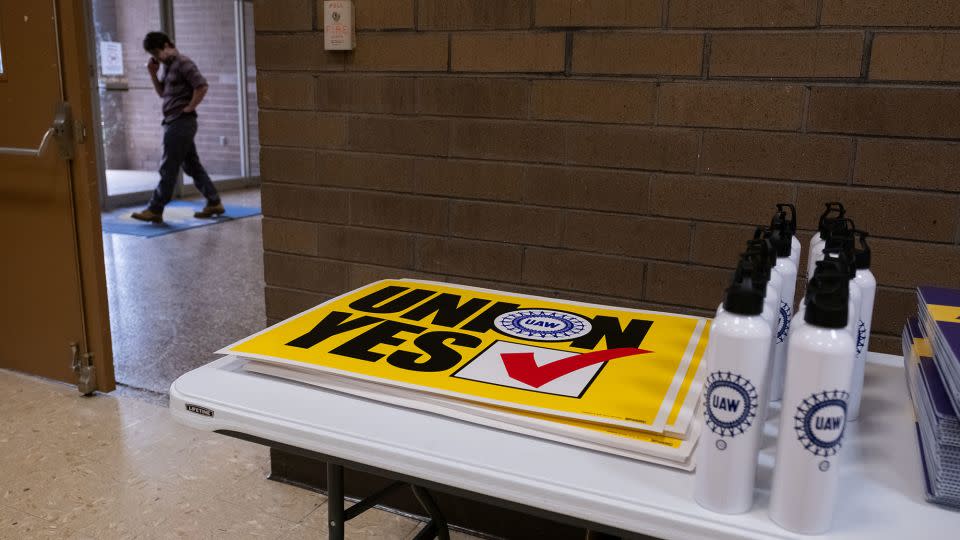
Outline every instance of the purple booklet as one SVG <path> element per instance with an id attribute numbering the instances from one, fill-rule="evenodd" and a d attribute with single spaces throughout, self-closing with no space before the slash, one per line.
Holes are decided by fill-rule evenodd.
<path id="1" fill-rule="evenodd" d="M 920 372 L 938 420 L 952 419 L 957 420 L 957 415 L 943 381 L 942 376 L 929 352 L 929 347 L 925 346 L 925 336 L 917 318 L 909 318 L 909 329 L 913 342 L 914 348 L 918 351 Z"/>
<path id="2" fill-rule="evenodd" d="M 931 338 L 942 337 L 942 344 L 947 347 L 943 352 L 949 354 L 955 362 L 960 356 L 960 290 L 925 286 L 918 288 L 918 293 L 922 302 L 920 315 L 924 318 L 924 322 L 931 321 L 935 327 L 935 332 L 941 336 L 935 336 L 928 334 Z M 928 326 L 927 330 L 934 330 Z M 941 342 L 939 338 L 937 345 Z"/>
<path id="3" fill-rule="evenodd" d="M 919 314 L 925 336 L 929 338 L 933 358 L 942 377 L 946 393 L 953 405 L 954 409 L 960 409 L 960 290 L 926 286 L 918 288 L 919 306 Z"/>
<path id="4" fill-rule="evenodd" d="M 920 324 L 918 318 L 910 317 L 907 328 L 911 339 L 914 350 L 918 353 L 920 373 L 931 402 L 938 423 L 948 420 L 958 421 L 957 413 L 943 380 L 942 375 L 930 354 L 930 348 L 923 328 Z"/>

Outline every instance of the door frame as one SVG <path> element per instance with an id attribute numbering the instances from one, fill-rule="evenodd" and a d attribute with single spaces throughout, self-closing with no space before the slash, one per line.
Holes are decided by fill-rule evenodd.
<path id="1" fill-rule="evenodd" d="M 240 176 L 214 181 L 219 191 L 225 191 L 260 186 L 260 176 L 251 174 L 249 123 L 247 79 L 245 21 L 246 15 L 244 6 L 254 0 L 219 0 L 233 3 L 235 15 L 235 53 L 238 71 L 238 119 L 239 127 L 238 136 L 241 143 L 241 172 Z M 99 128 L 102 120 L 99 94 L 92 95 L 94 104 L 93 108 L 96 130 L 94 136 L 97 141 L 97 163 L 101 210 L 106 211 L 121 207 L 145 204 L 153 190 L 109 195 L 107 183 L 105 158 L 103 150 L 102 132 Z M 176 42 L 173 0 L 156 0 L 159 9 L 161 30 Z M 99 88 L 99 76 L 96 45 L 96 33 L 91 31 L 87 36 L 87 47 L 91 64 L 90 75 L 91 89 Z M 174 192 L 175 199 L 200 195 L 194 186 L 185 184 L 181 170 Z M 95 28 L 92 5 L 89 0 L 83 0 L 88 28 Z"/>
<path id="2" fill-rule="evenodd" d="M 96 371 L 96 389 L 106 393 L 115 389 L 115 382 L 101 226 L 100 189 L 98 179 L 99 139 L 96 135 L 95 106 L 90 83 L 92 51 L 89 46 L 88 33 L 92 20 L 85 16 L 89 3 L 85 0 L 53 0 L 58 10 L 57 23 L 60 43 L 61 69 L 65 98 L 71 105 L 74 122 L 75 157 L 70 161 L 70 170 L 81 290 L 86 352 L 91 354 Z M 65 351 L 63 361 L 67 363 L 68 357 Z"/>

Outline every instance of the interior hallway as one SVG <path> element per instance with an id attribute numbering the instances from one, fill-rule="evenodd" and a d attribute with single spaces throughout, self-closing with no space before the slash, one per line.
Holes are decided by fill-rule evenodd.
<path id="1" fill-rule="evenodd" d="M 4 410 L 0 431 L 0 539 L 56 538 L 73 540 L 199 538 L 243 538 L 311 539 L 326 538 L 326 496 L 264 479 L 269 471 L 268 451 L 264 447 L 212 433 L 199 431 L 176 424 L 166 408 L 131 397 L 104 395 L 81 398 L 73 387 L 0 369 L 0 410 Z M 374 509 L 347 523 L 348 539 L 411 539 L 423 523 L 413 519 Z M 473 538 L 456 532 L 452 537 L 462 540 Z"/>
<path id="2" fill-rule="evenodd" d="M 122 392 L 146 390 L 164 403 L 170 385 L 178 376 L 215 358 L 214 351 L 243 337 L 263 329 L 265 322 L 261 218 L 257 216 L 150 238 L 104 233 L 103 238 L 115 371 Z M 223 192 L 224 204 L 255 206 L 260 204 L 260 189 Z M 198 207 L 203 205 L 202 199 L 196 201 Z"/>

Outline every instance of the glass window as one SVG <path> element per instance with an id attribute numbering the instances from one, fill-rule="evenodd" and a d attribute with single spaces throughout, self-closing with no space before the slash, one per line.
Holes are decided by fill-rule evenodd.
<path id="1" fill-rule="evenodd" d="M 259 160 L 260 150 L 259 144 L 258 123 L 257 78 L 254 47 L 255 38 L 253 6 L 252 2 L 244 2 L 245 15 L 244 19 L 246 73 L 247 83 L 247 117 L 248 122 L 247 135 L 249 142 L 249 176 L 259 176 L 260 172 Z"/>
<path id="2" fill-rule="evenodd" d="M 148 32 L 161 30 L 160 3 L 156 0 L 92 0 L 96 44 L 103 152 L 106 167 L 107 195 L 113 195 L 154 190 L 159 179 L 158 169 L 162 152 L 161 101 L 154 88 L 145 65 L 148 58 L 142 47 L 143 38 Z"/>
<path id="3" fill-rule="evenodd" d="M 208 82 L 209 86 L 206 96 L 198 108 L 199 128 L 195 141 L 199 158 L 209 175 L 215 180 L 240 177 L 242 173 L 241 162 L 240 115 L 238 90 L 239 78 L 238 71 L 235 9 L 234 2 L 219 0 L 173 0 L 175 40 L 178 51 L 192 59 Z"/>

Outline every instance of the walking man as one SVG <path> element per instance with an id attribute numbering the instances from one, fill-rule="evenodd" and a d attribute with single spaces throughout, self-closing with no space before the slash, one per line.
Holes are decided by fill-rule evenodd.
<path id="1" fill-rule="evenodd" d="M 131 214 L 134 219 L 156 223 L 162 222 L 163 209 L 171 200 L 178 173 L 181 166 L 186 174 L 192 177 L 194 184 L 207 201 L 203 209 L 193 215 L 198 218 L 208 218 L 223 214 L 224 210 L 217 190 L 201 163 L 194 142 L 197 129 L 197 116 L 196 109 L 203 99 L 208 89 L 207 82 L 193 61 L 179 52 L 166 34 L 159 32 L 149 32 L 143 40 L 143 47 L 151 57 L 146 66 L 157 94 L 162 98 L 163 125 L 164 129 L 162 162 L 159 169 L 160 179 L 146 210 Z M 162 79 L 157 76 L 162 63 L 164 67 Z"/>

